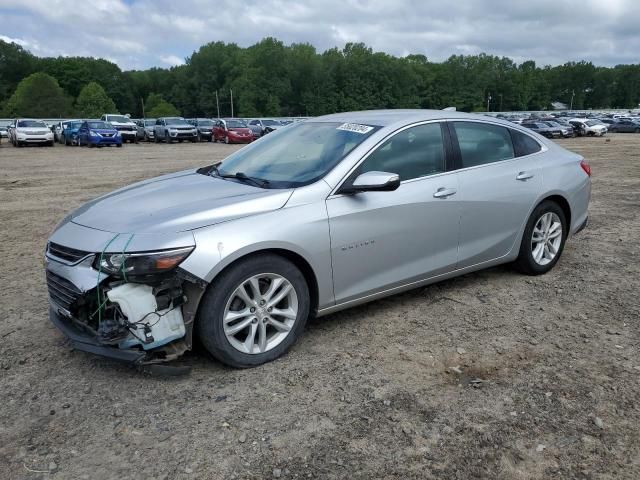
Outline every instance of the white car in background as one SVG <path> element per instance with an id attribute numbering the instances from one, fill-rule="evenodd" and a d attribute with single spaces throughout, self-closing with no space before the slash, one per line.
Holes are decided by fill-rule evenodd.
<path id="1" fill-rule="evenodd" d="M 14 146 L 19 147 L 29 144 L 44 144 L 48 146 L 54 146 L 54 134 L 46 123 L 40 120 L 30 119 L 16 119 L 10 127 L 9 132 L 11 142 Z"/>
<path id="2" fill-rule="evenodd" d="M 118 114 L 104 114 L 101 118 L 101 120 L 109 123 L 119 132 L 122 138 L 124 144 L 126 141 L 138 143 L 137 133 L 138 127 L 136 123 L 130 118 L 126 116 Z"/>
<path id="3" fill-rule="evenodd" d="M 605 124 L 600 121 L 596 119 L 578 118 L 574 118 L 569 120 L 572 125 L 577 128 L 578 132 L 583 136 L 604 136 L 608 132 L 608 128 Z"/>

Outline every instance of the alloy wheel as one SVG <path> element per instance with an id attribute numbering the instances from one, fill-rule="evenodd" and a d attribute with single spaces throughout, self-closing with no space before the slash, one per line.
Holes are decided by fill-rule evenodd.
<path id="1" fill-rule="evenodd" d="M 233 292 L 227 302 L 223 315 L 223 330 L 228 341 L 238 351 L 248 354 L 260 354 L 271 350 L 281 343 L 290 333 L 298 315 L 298 298 L 294 286 L 284 277 L 274 273 L 261 273 L 253 276 L 243 281 Z"/>
<path id="2" fill-rule="evenodd" d="M 546 212 L 537 221 L 533 229 L 531 241 L 531 249 L 533 258 L 536 263 L 542 266 L 546 265 L 552 262 L 557 255 L 561 245 L 562 241 L 563 232 L 561 220 L 557 214 L 553 212 Z"/>

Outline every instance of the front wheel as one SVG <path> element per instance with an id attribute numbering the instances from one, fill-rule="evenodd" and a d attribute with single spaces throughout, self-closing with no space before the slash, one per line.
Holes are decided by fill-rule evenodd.
<path id="1" fill-rule="evenodd" d="M 554 201 L 543 201 L 532 213 L 527 223 L 522 240 L 519 255 L 515 263 L 516 267 L 523 273 L 530 275 L 540 275 L 546 273 L 552 269 L 558 261 L 562 253 L 568 232 L 568 228 L 563 210 Z"/>
<path id="2" fill-rule="evenodd" d="M 303 332 L 309 312 L 310 303 L 308 286 L 300 270 L 289 261 L 277 255 L 267 254 L 243 259 L 225 271 L 215 280 L 206 293 L 198 315 L 196 330 L 201 342 L 214 357 L 231 367 L 244 368 L 256 366 L 275 359 L 284 354 Z"/>

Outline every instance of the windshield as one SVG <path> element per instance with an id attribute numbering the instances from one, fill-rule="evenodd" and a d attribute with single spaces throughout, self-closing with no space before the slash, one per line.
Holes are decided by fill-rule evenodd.
<path id="1" fill-rule="evenodd" d="M 227 128 L 245 128 L 247 127 L 245 123 L 241 121 L 235 120 L 227 120 L 225 121 Z"/>
<path id="2" fill-rule="evenodd" d="M 80 128 L 82 122 L 65 122 L 63 125 L 64 129 L 71 129 Z"/>
<path id="3" fill-rule="evenodd" d="M 263 125 L 268 126 L 279 126 L 281 125 L 279 121 L 268 119 L 262 121 Z"/>
<path id="4" fill-rule="evenodd" d="M 270 188 L 287 188 L 303 186 L 314 182 L 321 178 L 358 145 L 380 128 L 379 127 L 336 123 L 309 123 L 305 122 L 274 132 L 225 159 L 219 168 L 220 175 L 233 175 L 239 172 L 247 176 L 267 180 Z"/>
<path id="5" fill-rule="evenodd" d="M 45 123 L 41 121 L 31 120 L 22 120 L 18 122 L 17 127 L 28 128 L 48 128 L 48 127 Z"/>
<path id="6" fill-rule="evenodd" d="M 166 120 L 166 124 L 169 125 L 182 125 L 193 126 L 190 124 L 185 120 L 181 118 L 167 118 Z"/>
<path id="7" fill-rule="evenodd" d="M 592 127 L 595 126 L 601 125 L 601 122 L 593 120 L 590 120 L 585 122 L 587 125 Z"/>
<path id="8" fill-rule="evenodd" d="M 131 121 L 130 119 L 124 116 L 114 115 L 109 115 L 106 117 L 109 122 L 128 123 L 132 122 Z"/>
<path id="9" fill-rule="evenodd" d="M 209 120 L 197 120 L 198 126 L 213 126 L 213 121 Z"/>
<path id="10" fill-rule="evenodd" d="M 109 123 L 101 121 L 93 121 L 91 122 L 87 122 L 89 128 L 92 129 L 107 129 L 112 130 L 113 126 Z"/>
<path id="11" fill-rule="evenodd" d="M 144 120 L 144 126 L 154 126 L 156 124 L 156 120 L 154 119 L 146 120 Z"/>

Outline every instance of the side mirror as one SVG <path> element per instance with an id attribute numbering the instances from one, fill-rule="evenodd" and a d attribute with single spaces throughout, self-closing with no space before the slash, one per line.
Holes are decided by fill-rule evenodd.
<path id="1" fill-rule="evenodd" d="M 386 172 L 375 171 L 371 171 L 362 174 L 355 178 L 353 182 L 342 187 L 339 192 L 343 194 L 352 194 L 370 191 L 395 191 L 400 185 L 400 178 L 398 174 Z"/>

